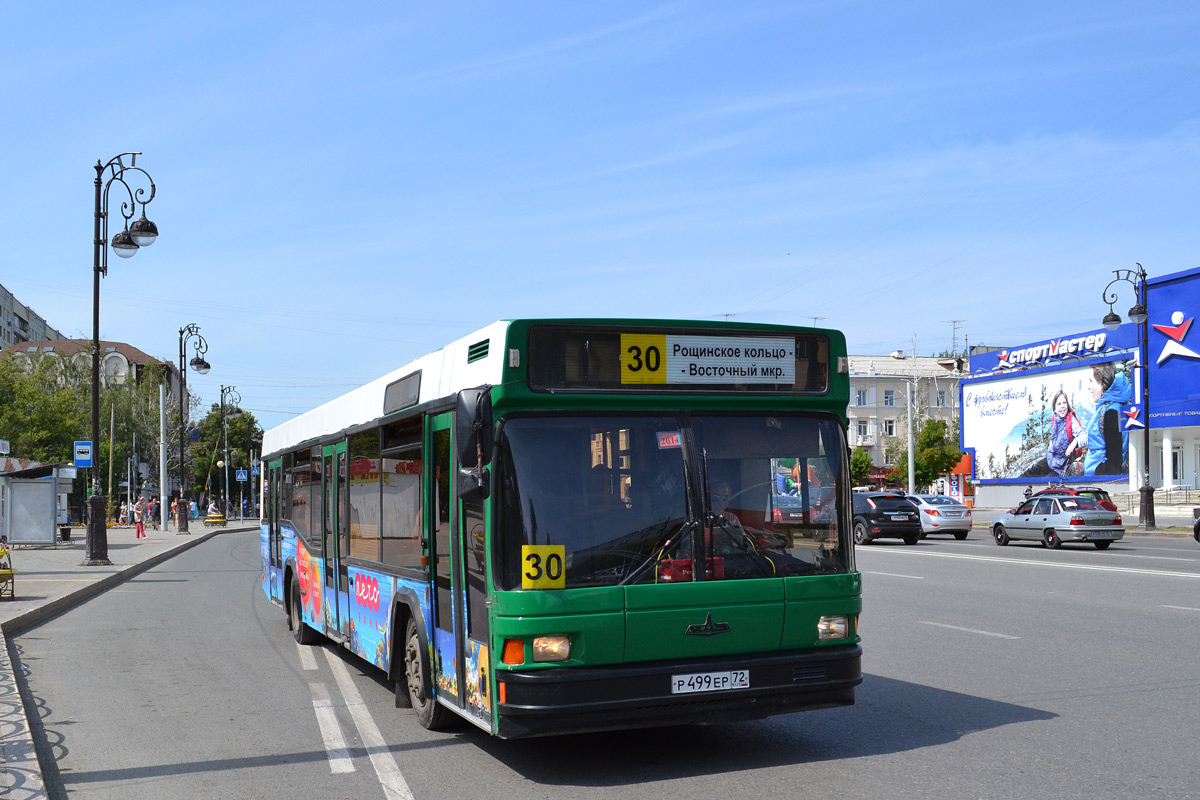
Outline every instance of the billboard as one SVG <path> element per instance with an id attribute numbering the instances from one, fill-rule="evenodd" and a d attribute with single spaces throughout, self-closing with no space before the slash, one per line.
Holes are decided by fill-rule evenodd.
<path id="1" fill-rule="evenodd" d="M 961 385 L 961 438 L 964 451 L 973 452 L 974 480 L 983 483 L 1117 480 L 1127 478 L 1129 415 L 1133 395 L 1131 358 L 1124 356 L 963 381 Z"/>
<path id="2" fill-rule="evenodd" d="M 1150 405 L 1150 426 L 1154 428 L 1200 425 L 1200 329 L 1193 331 L 1193 321 L 1200 309 L 1200 268 L 1147 280 L 1148 337 Z"/>

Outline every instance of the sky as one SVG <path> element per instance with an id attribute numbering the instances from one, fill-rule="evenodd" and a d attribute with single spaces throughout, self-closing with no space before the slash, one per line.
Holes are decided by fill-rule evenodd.
<path id="1" fill-rule="evenodd" d="M 844 331 L 853 354 L 936 353 L 965 344 L 1007 346 L 1098 328 L 1112 271 L 1142 264 L 1152 277 L 1200 266 L 1200 5 L 1193 2 L 719 2 L 510 2 L 168 3 L 147 7 L 101 2 L 0 4 L 0 131 L 6 178 L 0 201 L 0 283 L 69 337 L 91 338 L 95 164 L 132 150 L 156 186 L 145 214 L 159 226 L 159 241 L 127 260 L 112 255 L 101 288 L 100 336 L 176 361 L 180 328 L 196 323 L 207 343 L 211 373 L 188 376 L 206 409 L 230 384 L 267 429 L 501 318 L 582 316 L 735 320 L 830 327 Z M 112 190 L 110 236 L 121 226 L 117 189 Z"/>

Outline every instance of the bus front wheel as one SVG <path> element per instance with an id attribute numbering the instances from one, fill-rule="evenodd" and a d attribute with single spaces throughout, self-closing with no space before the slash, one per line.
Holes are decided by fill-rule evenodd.
<path id="1" fill-rule="evenodd" d="M 421 646 L 415 619 L 410 617 L 406 626 L 404 656 L 404 677 L 410 703 L 421 725 L 430 730 L 441 730 L 448 726 L 452 719 L 451 712 L 439 705 L 432 690 L 429 676 L 426 672 L 421 655 Z"/>

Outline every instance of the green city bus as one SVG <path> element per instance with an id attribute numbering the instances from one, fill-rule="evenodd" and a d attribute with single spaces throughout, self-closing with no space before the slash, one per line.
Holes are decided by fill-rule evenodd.
<path id="1" fill-rule="evenodd" d="M 849 387 L 845 338 L 835 330 L 711 321 L 546 319 L 500 321 L 265 433 L 262 539 L 263 591 L 282 609 L 299 644 L 330 640 L 376 665 L 394 682 L 396 706 L 413 708 L 422 726 L 436 730 L 461 719 L 503 738 L 689 723 L 757 719 L 780 713 L 853 704 L 861 673 L 861 580 L 853 559 L 846 419 Z"/>

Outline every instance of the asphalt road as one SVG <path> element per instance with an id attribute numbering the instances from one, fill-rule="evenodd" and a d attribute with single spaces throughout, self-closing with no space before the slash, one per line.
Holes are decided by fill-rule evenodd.
<path id="1" fill-rule="evenodd" d="M 1200 798 L 1200 668 L 1200 549 L 1192 539 L 1136 536 L 1103 551 L 1068 545 L 1055 552 L 1027 544 L 998 548 L 978 530 L 965 542 L 933 537 L 911 547 L 889 541 L 857 549 L 865 587 L 863 683 L 856 706 L 725 726 L 685 727 L 507 742 L 468 728 L 442 735 L 422 730 L 407 710 L 394 709 L 390 687 L 378 671 L 328 648 L 298 648 L 281 614 L 259 591 L 258 533 L 219 536 L 16 638 L 17 653 L 42 716 L 39 745 L 56 765 L 45 773 L 50 797 L 93 798 L 309 797 L 352 798 L 456 797 L 573 798 L 845 797 L 850 798 Z"/>

